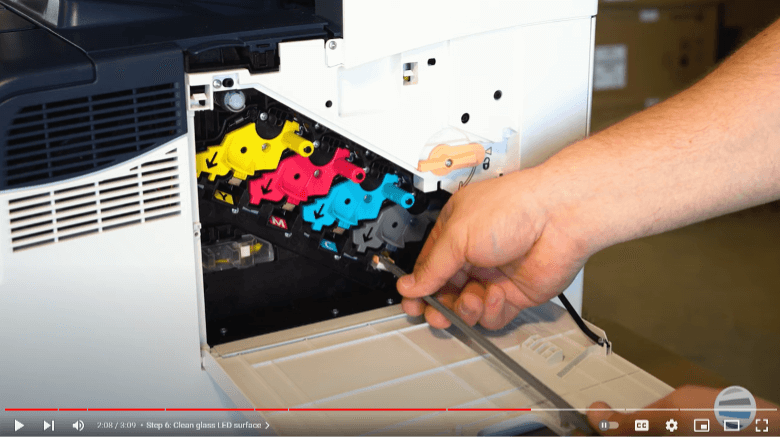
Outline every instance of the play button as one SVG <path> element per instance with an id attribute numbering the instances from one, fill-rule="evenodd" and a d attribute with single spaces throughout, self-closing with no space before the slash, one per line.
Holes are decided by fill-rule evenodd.
<path id="1" fill-rule="evenodd" d="M 15 431 L 17 431 L 24 427 L 24 424 L 20 422 L 17 420 L 15 420 Z"/>
<path id="2" fill-rule="evenodd" d="M 46 421 L 43 421 L 43 430 L 45 431 L 49 429 L 52 425 Z"/>

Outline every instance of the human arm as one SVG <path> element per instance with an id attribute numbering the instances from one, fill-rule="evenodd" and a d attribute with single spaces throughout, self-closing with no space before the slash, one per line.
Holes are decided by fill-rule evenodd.
<path id="1" fill-rule="evenodd" d="M 543 303 L 558 294 L 569 284 L 591 254 L 616 243 L 661 232 L 780 198 L 780 22 L 773 24 L 703 80 L 687 90 L 588 139 L 571 145 L 539 166 L 510 174 L 501 178 L 464 187 L 448 202 L 424 247 L 413 274 L 399 280 L 398 289 L 404 297 L 403 310 L 412 315 L 424 314 L 434 327 L 446 327 L 450 323 L 418 298 L 439 291 L 441 301 L 457 310 L 467 322 L 495 329 L 507 324 L 523 308 Z M 490 226 L 485 227 L 485 217 L 491 217 Z"/>

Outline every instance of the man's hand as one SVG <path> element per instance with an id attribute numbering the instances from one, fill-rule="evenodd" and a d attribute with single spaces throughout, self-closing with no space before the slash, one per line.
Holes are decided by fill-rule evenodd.
<path id="1" fill-rule="evenodd" d="M 713 410 L 715 399 L 722 390 L 710 388 L 693 386 L 684 386 L 646 408 L 655 410 L 644 410 L 626 414 L 617 413 L 610 410 L 609 406 L 602 402 L 594 403 L 588 412 L 588 419 L 595 430 L 599 430 L 598 423 L 602 420 L 619 423 L 618 429 L 606 431 L 602 434 L 623 436 L 638 435 L 656 436 L 663 435 L 688 436 L 695 435 L 694 428 L 694 422 L 698 419 L 708 419 L 710 434 L 723 435 L 724 431 L 723 425 L 718 423 Z M 775 411 L 757 411 L 755 418 L 767 419 L 770 430 L 768 435 L 776 436 L 780 426 L 780 415 Z M 648 432 L 634 432 L 635 420 L 648 420 L 650 428 Z M 740 432 L 728 432 L 728 434 L 745 435 L 757 435 L 764 432 L 756 432 L 755 420 L 752 424 Z M 756 399 L 758 409 L 772 409 L 777 407 L 764 400 Z M 672 419 L 676 421 L 678 429 L 674 433 L 670 433 L 666 428 L 666 422 Z M 762 422 L 760 430 L 765 429 Z"/>
<path id="2" fill-rule="evenodd" d="M 538 305 L 556 296 L 570 284 L 589 256 L 581 245 L 551 218 L 543 202 L 547 195 L 533 183 L 533 169 L 470 185 L 458 191 L 444 207 L 419 257 L 413 273 L 398 280 L 398 290 L 405 297 L 402 303 L 405 312 L 413 316 L 424 314 L 431 326 L 444 329 L 451 324 L 441 313 L 426 305 L 419 297 L 436 293 L 440 301 L 457 312 L 470 325 L 478 323 L 489 329 L 498 329 L 510 322 L 522 309 Z"/>
<path id="3" fill-rule="evenodd" d="M 466 322 L 496 330 L 512 320 L 521 309 L 539 304 L 559 294 L 573 279 L 590 254 L 613 244 L 654 234 L 779 198 L 780 136 L 780 20 L 695 86 L 590 138 L 567 147 L 541 165 L 460 189 L 448 202 L 423 249 L 413 274 L 399 279 L 398 290 L 404 296 L 403 309 L 410 315 L 424 314 L 433 327 L 446 328 L 450 323 L 435 310 L 425 307 L 419 297 L 438 292 L 440 301 L 456 310 Z"/>

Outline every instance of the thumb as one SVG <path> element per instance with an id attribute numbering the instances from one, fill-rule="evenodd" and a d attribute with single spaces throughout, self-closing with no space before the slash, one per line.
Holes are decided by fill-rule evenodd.
<path id="1" fill-rule="evenodd" d="M 603 433 L 599 427 L 599 423 L 603 420 L 607 420 L 615 414 L 609 405 L 603 402 L 594 402 L 590 407 L 587 413 L 587 417 L 591 425 L 595 430 Z"/>
<path id="2" fill-rule="evenodd" d="M 402 277 L 398 280 L 397 287 L 400 294 L 410 298 L 417 298 L 433 294 L 443 287 L 449 279 L 453 277 L 465 264 L 465 249 L 456 227 L 443 225 L 440 220 L 435 226 L 425 244 L 412 274 Z"/>

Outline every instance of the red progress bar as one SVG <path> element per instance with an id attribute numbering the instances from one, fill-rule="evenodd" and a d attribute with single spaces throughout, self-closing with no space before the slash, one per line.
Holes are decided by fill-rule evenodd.
<path id="1" fill-rule="evenodd" d="M 177 411 L 175 412 L 184 411 L 238 411 L 255 411 L 255 409 L 242 409 L 238 408 L 234 409 L 220 408 L 183 408 L 181 409 L 166 409 L 166 411 Z"/>
<path id="2" fill-rule="evenodd" d="M 529 408 L 260 408 L 256 409 L 248 408 L 175 408 L 121 408 L 57 409 L 19 408 L 6 408 L 5 411 L 81 411 L 104 412 L 161 412 L 165 411 L 172 412 L 217 412 L 240 411 L 272 412 L 276 411 L 299 412 L 315 412 L 319 411 L 334 412 L 449 412 L 468 412 L 491 411 L 495 412 L 514 411 L 533 411 Z"/>
<path id="3" fill-rule="evenodd" d="M 344 412 L 365 411 L 438 411 L 442 412 L 447 410 L 446 408 L 436 409 L 437 408 L 425 409 L 403 408 L 390 409 L 390 408 L 385 409 L 379 408 L 291 408 L 288 410 L 292 412 L 301 411 L 340 411 Z"/>

